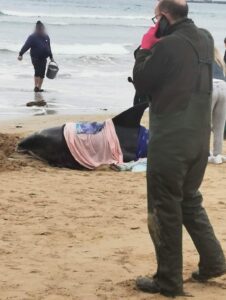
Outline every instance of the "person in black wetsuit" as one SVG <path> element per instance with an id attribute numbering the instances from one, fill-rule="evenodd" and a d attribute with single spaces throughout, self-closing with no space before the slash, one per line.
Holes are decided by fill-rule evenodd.
<path id="1" fill-rule="evenodd" d="M 53 62 L 53 55 L 51 50 L 50 39 L 46 32 L 44 24 L 40 21 L 37 21 L 34 33 L 30 35 L 19 53 L 18 60 L 22 61 L 24 53 L 26 52 L 30 49 L 31 60 L 35 70 L 34 81 L 35 85 L 34 92 L 43 92 L 42 87 L 43 82 L 45 75 L 47 60 L 48 56 Z"/>

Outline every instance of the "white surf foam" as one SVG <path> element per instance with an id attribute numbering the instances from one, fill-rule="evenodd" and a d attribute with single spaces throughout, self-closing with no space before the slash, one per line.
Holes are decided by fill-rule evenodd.
<path id="1" fill-rule="evenodd" d="M 65 13 L 63 14 L 59 13 L 55 13 L 35 12 L 12 11 L 10 10 L 1 10 L 0 14 L 7 16 L 26 17 L 40 17 L 59 18 L 67 18 L 86 19 L 116 19 L 135 20 L 149 20 L 151 16 L 127 15 L 118 15 L 120 16 L 114 15 L 103 15 L 83 14 L 73 14 Z"/>
<path id="2" fill-rule="evenodd" d="M 54 54 L 76 55 L 90 56 L 91 55 L 124 55 L 129 53 L 130 52 L 126 49 L 126 45 L 116 44 L 107 43 L 99 44 L 66 44 L 54 44 L 53 42 L 52 47 Z M 0 49 L 0 51 L 9 52 L 14 52 L 18 53 L 20 50 L 22 45 L 10 44 L 1 44 Z"/>
<path id="3" fill-rule="evenodd" d="M 129 53 L 129 51 L 123 45 L 117 44 L 104 43 L 102 44 L 98 44 L 88 45 L 82 44 L 66 45 L 62 45 L 52 44 L 52 46 L 54 53 L 58 54 L 62 54 L 73 55 L 73 54 L 78 55 L 101 55 L 99 54 L 108 55 L 124 55 Z"/>

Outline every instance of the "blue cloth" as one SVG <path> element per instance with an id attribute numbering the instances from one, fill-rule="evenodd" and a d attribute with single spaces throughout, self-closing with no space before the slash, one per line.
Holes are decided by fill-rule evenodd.
<path id="1" fill-rule="evenodd" d="M 75 123 L 75 129 L 77 134 L 95 134 L 99 132 L 104 128 L 105 124 L 106 123 L 90 122 L 79 122 Z"/>
<path id="2" fill-rule="evenodd" d="M 30 48 L 30 54 L 32 58 L 41 59 L 45 59 L 49 57 L 52 59 L 53 57 L 50 44 L 50 39 L 48 35 L 44 34 L 45 35 L 40 35 L 36 33 L 34 33 L 30 35 L 22 48 L 19 54 L 21 55 L 19 56 L 23 56 L 25 52 L 27 52 Z"/>
<path id="3" fill-rule="evenodd" d="M 138 139 L 138 145 L 136 154 L 137 160 L 141 158 L 146 158 L 147 156 L 148 149 L 149 137 L 149 130 L 142 126 L 140 126 L 139 134 Z"/>
<path id="4" fill-rule="evenodd" d="M 214 79 L 223 80 L 225 81 L 226 79 L 223 72 L 223 69 L 215 62 L 213 66 L 213 77 Z"/>

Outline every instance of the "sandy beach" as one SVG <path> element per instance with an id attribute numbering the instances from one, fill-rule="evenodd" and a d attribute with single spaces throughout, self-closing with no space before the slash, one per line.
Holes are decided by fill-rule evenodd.
<path id="1" fill-rule="evenodd" d="M 134 51 L 140 45 L 142 37 L 149 29 L 155 16 L 159 20 L 161 14 L 156 15 L 156 0 L 107 1 L 75 0 L 0 0 L 0 83 L 0 200 L 0 300 L 164 300 L 164 296 L 144 294 L 135 289 L 135 279 L 141 275 L 152 275 L 156 269 L 155 251 L 147 229 L 147 206 L 146 173 L 116 172 L 105 166 L 95 171 L 77 171 L 52 167 L 27 155 L 16 153 L 16 145 L 20 139 L 36 131 L 70 122 L 81 121 L 101 121 L 130 107 L 134 97 L 134 85 L 128 82 L 128 76 L 132 76 L 134 63 Z M 206 207 L 217 235 L 226 253 L 226 199 L 225 195 L 226 163 L 218 166 L 209 164 L 202 187 Z M 197 269 L 198 255 L 188 234 L 184 230 L 184 289 L 197 300 L 226 300 L 226 275 L 210 281 L 206 284 L 199 284 L 191 280 L 191 273 Z M 35 37 L 42 40 L 40 51 L 41 55 L 35 54 L 38 61 L 51 58 L 50 43 L 54 59 L 60 68 L 56 80 L 45 79 L 43 86 L 45 93 L 34 93 L 33 68 L 29 51 L 25 53 L 20 51 L 26 40 L 34 31 L 38 33 L 36 26 L 38 20 L 45 25 L 47 37 L 42 26 L 42 36 Z M 190 3 L 190 16 L 198 27 L 208 29 L 214 37 L 215 44 L 223 54 L 225 50 L 223 41 L 225 37 L 225 4 L 214 1 L 202 1 L 198 3 Z M 43 101 L 48 104 L 43 107 L 29 106 L 34 101 Z M 183 89 L 178 83 L 176 87 L 180 96 Z M 142 121 L 147 126 L 148 120 L 147 113 Z M 36 48 L 36 43 L 28 43 L 32 48 Z M 169 64 L 163 62 L 158 70 Z M 186 71 L 182 78 L 192 73 Z M 42 86 L 36 82 L 36 90 Z M 177 298 L 187 300 L 190 296 Z M 223 148 L 226 155 L 226 140 Z M 190 83 L 185 80 L 187 90 Z M 183 95 L 183 101 L 188 98 Z"/>
<path id="2" fill-rule="evenodd" d="M 1 218 L 0 257 L 1 272 L 0 277 L 0 300 L 8 299 L 29 300 L 33 299 L 52 300 L 76 299 L 83 300 L 110 300 L 129 299 L 134 300 L 159 299 L 166 299 L 161 296 L 145 295 L 135 290 L 134 279 L 140 275 L 152 274 L 156 268 L 154 250 L 148 234 L 146 223 L 146 195 L 145 174 L 119 173 L 106 169 L 97 171 L 83 172 L 52 168 L 45 164 L 25 156 L 14 154 L 14 149 L 17 139 L 35 130 L 62 124 L 66 121 L 86 119 L 93 120 L 103 119 L 104 116 L 75 117 L 53 116 L 1 122 L 0 156 L 1 160 L 0 169 Z M 209 165 L 207 171 L 202 190 L 205 197 L 205 204 L 217 234 L 226 250 L 226 229 L 225 225 L 226 211 L 225 186 L 226 174 L 226 164 L 219 166 Z M 184 238 L 184 268 L 185 290 L 193 295 L 196 300 L 226 300 L 226 276 L 212 281 L 205 285 L 192 282 L 189 278 L 192 271 L 197 268 L 198 256 L 189 237 L 185 231 Z M 186 296 L 178 299 L 191 299 Z"/>

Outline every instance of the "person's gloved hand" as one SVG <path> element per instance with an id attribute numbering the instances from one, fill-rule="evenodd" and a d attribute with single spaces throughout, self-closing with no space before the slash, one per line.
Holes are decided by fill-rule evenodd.
<path id="1" fill-rule="evenodd" d="M 155 43 L 157 43 L 160 39 L 156 37 L 156 34 L 158 30 L 159 26 L 159 24 L 155 24 L 157 25 L 151 27 L 148 32 L 144 35 L 142 40 L 141 47 L 143 49 L 148 49 L 148 50 L 152 48 L 153 47 Z"/>

